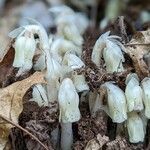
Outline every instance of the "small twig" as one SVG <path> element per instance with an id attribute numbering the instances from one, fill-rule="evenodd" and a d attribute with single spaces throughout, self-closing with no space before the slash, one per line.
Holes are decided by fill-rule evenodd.
<path id="1" fill-rule="evenodd" d="M 48 146 L 46 146 L 36 137 L 28 131 L 19 125 L 17 124 L 5 117 L 0 114 L 0 118 L 1 118 L 14 126 L 18 128 L 27 134 L 40 144 L 45 150 L 50 150 L 46 147 Z"/>
<path id="2" fill-rule="evenodd" d="M 141 45 L 150 45 L 150 43 L 131 43 L 129 44 L 125 44 L 123 45 L 128 46 Z"/>

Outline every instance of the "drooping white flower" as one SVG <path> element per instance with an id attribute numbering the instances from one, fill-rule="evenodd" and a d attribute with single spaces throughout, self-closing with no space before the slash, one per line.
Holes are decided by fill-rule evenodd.
<path id="1" fill-rule="evenodd" d="M 127 126 L 129 137 L 130 142 L 133 143 L 143 142 L 144 140 L 145 134 L 144 129 L 144 125 L 142 120 L 140 116 L 135 112 L 131 112 L 128 114 L 127 125 Z"/>
<path id="2" fill-rule="evenodd" d="M 24 64 L 25 58 L 24 60 L 25 55 L 24 57 L 24 51 L 26 40 L 27 39 L 23 36 L 19 37 L 16 39 L 14 49 L 15 47 L 15 56 L 13 64 L 14 67 L 22 67 Z"/>
<path id="3" fill-rule="evenodd" d="M 50 56 L 49 52 L 50 48 L 49 41 L 47 34 L 45 30 L 42 26 L 41 24 L 36 21 L 32 19 L 28 19 L 29 24 L 22 27 L 20 27 L 12 31 L 9 35 L 10 37 L 15 38 L 16 38 L 16 42 L 17 44 L 14 46 L 18 49 L 21 45 L 21 48 L 24 54 L 24 58 L 21 60 L 24 60 L 24 64 L 22 65 L 16 65 L 15 61 L 14 64 L 14 66 L 19 66 L 20 69 L 19 70 L 17 76 L 18 76 L 31 69 L 32 67 L 32 60 L 36 47 L 36 43 L 34 37 L 34 35 L 38 35 L 39 41 L 39 45 L 40 49 L 44 52 L 46 56 L 46 60 L 48 60 Z M 23 42 L 18 42 L 17 40 L 21 38 L 21 37 L 25 37 L 27 39 L 21 40 Z M 16 56 L 18 55 L 16 52 Z"/>
<path id="4" fill-rule="evenodd" d="M 63 58 L 63 57 L 67 51 L 77 52 L 75 53 L 79 56 L 81 56 L 82 50 L 82 49 L 74 44 L 70 41 L 66 40 L 62 38 L 57 38 L 57 39 L 53 41 L 51 47 L 51 51 L 52 55 L 54 55 L 57 60 L 61 63 L 61 62 Z"/>
<path id="5" fill-rule="evenodd" d="M 81 36 L 79 31 L 75 24 L 67 20 L 65 20 L 62 18 L 60 18 L 57 22 L 57 34 L 63 37 L 65 37 L 63 38 L 71 41 L 78 46 L 82 46 L 83 42 L 83 37 Z"/>
<path id="6" fill-rule="evenodd" d="M 69 52 L 67 52 L 64 57 L 62 63 L 62 65 L 65 65 L 71 68 L 72 70 L 81 68 L 81 67 L 85 66 L 85 65 L 81 59 L 74 54 L 73 54 Z"/>
<path id="7" fill-rule="evenodd" d="M 142 88 L 143 92 L 143 100 L 145 108 L 144 111 L 145 116 L 149 119 L 150 119 L 150 78 L 147 77 L 143 79 L 141 83 Z"/>
<path id="8" fill-rule="evenodd" d="M 74 85 L 72 81 L 70 80 L 72 79 L 67 78 L 63 80 L 60 86 L 58 95 L 58 99 L 60 111 L 60 117 L 59 117 L 61 122 L 66 123 L 71 122 L 75 122 L 79 120 L 80 119 L 79 102 L 79 97 L 77 93 Z"/>
<path id="9" fill-rule="evenodd" d="M 124 70 L 122 63 L 123 61 L 124 63 L 124 57 L 120 48 L 118 45 L 113 43 L 112 41 L 106 40 L 107 44 L 105 49 L 104 47 L 103 53 L 103 57 L 105 62 L 106 67 L 106 71 L 109 73 L 118 72 L 120 72 Z"/>
<path id="10" fill-rule="evenodd" d="M 73 11 L 70 7 L 63 5 L 59 6 L 55 6 L 49 9 L 50 13 L 52 13 L 54 16 L 56 24 L 58 25 L 58 23 L 61 19 L 62 18 L 68 22 L 72 22 L 77 28 L 80 34 L 82 35 L 85 31 L 89 24 L 89 21 L 86 15 L 82 13 L 77 12 L 79 13 L 77 13 Z"/>
<path id="11" fill-rule="evenodd" d="M 79 105 L 79 97 L 74 86 L 73 82 L 69 78 L 65 78 L 62 82 L 59 89 L 58 100 L 60 112 L 59 120 L 61 123 L 61 149 L 64 150 L 70 150 L 73 143 L 73 137 L 72 126 L 72 122 L 75 122 L 79 120 L 81 116 L 80 114 Z"/>
<path id="12" fill-rule="evenodd" d="M 104 57 L 105 65 L 106 63 L 106 68 L 107 72 L 111 73 L 114 72 L 118 72 L 123 71 L 122 61 L 123 63 L 124 61 L 124 57 L 122 53 L 122 50 L 126 49 L 124 47 L 118 39 L 120 39 L 120 37 L 113 35 L 109 35 L 110 33 L 110 31 L 108 31 L 100 36 L 96 42 L 93 48 L 92 56 L 92 60 L 99 68 L 101 63 L 101 58 Z"/>
<path id="13" fill-rule="evenodd" d="M 125 93 L 127 101 L 127 105 L 128 109 L 129 112 L 134 111 L 141 111 L 143 108 L 143 94 L 142 89 L 139 84 L 139 79 L 137 75 L 138 74 L 133 73 L 131 74 L 129 74 L 126 79 L 126 86 Z"/>
<path id="14" fill-rule="evenodd" d="M 73 79 L 72 79 L 78 93 L 79 92 L 88 91 L 89 89 L 89 87 L 85 80 L 85 79 L 84 75 L 79 75 L 75 73 L 74 75 L 73 73 Z"/>
<path id="15" fill-rule="evenodd" d="M 34 86 L 33 89 L 32 95 L 32 99 L 29 100 L 31 101 L 35 101 L 40 107 L 43 106 L 48 106 L 48 101 L 49 103 L 47 96 L 45 88 L 40 84 L 38 84 Z"/>
<path id="16" fill-rule="evenodd" d="M 74 11 L 69 7 L 65 5 L 61 5 L 57 6 L 54 6 L 49 9 L 49 12 L 53 15 L 56 20 L 60 15 L 63 16 L 71 14 L 74 14 Z"/>
<path id="17" fill-rule="evenodd" d="M 127 108 L 125 95 L 123 91 L 117 86 L 111 83 L 111 82 L 107 82 L 100 87 L 102 88 L 106 88 L 107 93 L 105 94 L 107 102 L 106 108 L 108 108 L 106 109 L 108 110 L 104 109 L 108 114 L 111 118 L 113 122 L 120 123 L 126 120 L 127 118 Z"/>
<path id="18" fill-rule="evenodd" d="M 32 61 L 36 48 L 36 43 L 34 38 L 33 35 L 30 35 L 30 37 L 27 37 L 25 42 L 24 49 L 24 64 L 19 70 L 17 74 L 17 76 L 19 76 L 27 71 L 28 71 L 32 68 L 33 64 Z"/>

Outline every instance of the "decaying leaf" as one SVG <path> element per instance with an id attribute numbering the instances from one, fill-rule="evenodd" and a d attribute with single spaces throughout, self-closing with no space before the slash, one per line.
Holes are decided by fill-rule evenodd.
<path id="1" fill-rule="evenodd" d="M 97 139 L 93 139 L 88 142 L 86 147 L 85 150 L 98 150 L 102 149 L 103 145 L 107 143 L 109 140 L 109 138 L 108 137 L 104 135 L 105 136 L 101 136 L 99 133 L 96 138 Z"/>
<path id="2" fill-rule="evenodd" d="M 22 111 L 23 108 L 22 99 L 28 89 L 34 84 L 40 83 L 44 83 L 44 74 L 39 72 L 35 72 L 34 74 L 27 78 L 21 81 L 16 82 L 10 85 L 5 88 L 0 89 L 0 115 L 4 116 L 4 117 L 8 118 L 12 121 L 16 123 L 18 122 L 18 117 Z M 7 138 L 9 134 L 9 132 L 12 126 L 6 122 L 1 119 L 0 120 L 0 150 L 4 148 L 6 141 L 7 143 Z"/>
<path id="3" fill-rule="evenodd" d="M 139 77 L 142 78 L 145 76 L 148 76 L 149 74 L 148 66 L 147 65 L 143 58 L 144 58 L 144 56 L 148 54 L 150 50 L 150 44 L 144 44 L 146 43 L 150 43 L 150 29 L 146 31 L 144 31 L 138 32 L 134 35 L 132 39 L 129 43 L 129 46 L 127 46 L 126 51 L 128 55 L 129 55 L 132 60 L 133 64 L 135 68 L 135 70 Z"/>
<path id="4" fill-rule="evenodd" d="M 6 82 L 7 76 L 11 75 L 14 69 L 12 66 L 13 61 L 14 59 L 15 51 L 13 47 L 12 46 L 12 41 L 10 41 L 10 42 L 5 50 L 5 51 L 2 55 L 0 51 L 0 73 L 1 71 L 0 78 L 0 87 L 3 87 L 4 82 Z"/>

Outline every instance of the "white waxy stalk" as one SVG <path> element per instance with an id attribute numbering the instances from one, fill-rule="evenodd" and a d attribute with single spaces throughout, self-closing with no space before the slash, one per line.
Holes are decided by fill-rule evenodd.
<path id="1" fill-rule="evenodd" d="M 143 100 L 145 108 L 144 113 L 147 118 L 150 119 L 150 78 L 147 77 L 143 79 L 141 83 L 142 88 L 143 92 Z"/>
<path id="2" fill-rule="evenodd" d="M 109 73 L 118 72 L 124 71 L 124 69 L 122 63 L 123 61 L 124 63 L 124 57 L 122 53 L 121 48 L 116 44 L 109 40 L 106 40 L 106 48 L 104 48 L 103 52 L 103 56 L 105 63 L 106 67 L 106 71 Z"/>
<path id="3" fill-rule="evenodd" d="M 110 33 L 110 31 L 109 31 L 105 33 L 100 36 L 96 42 L 94 46 L 91 58 L 94 63 L 99 67 L 100 67 L 102 55 L 104 58 L 106 62 L 107 60 L 107 64 L 106 63 L 107 68 L 111 68 L 110 71 L 107 69 L 109 73 L 110 72 L 112 72 L 117 71 L 117 72 L 121 70 L 121 71 L 123 70 L 122 63 L 124 60 L 123 54 L 122 54 L 121 50 L 125 50 L 124 46 L 122 45 L 118 39 L 120 39 L 120 37 L 113 35 L 109 35 Z M 113 66 L 113 69 L 112 67 L 109 67 L 110 63 L 108 61 L 110 61 L 109 59 L 113 60 L 113 58 L 117 60 L 114 60 L 115 62 Z M 115 68 L 114 66 L 115 64 Z M 119 68 L 120 66 L 120 70 Z M 110 51 L 112 52 L 109 52 Z"/>
<path id="4" fill-rule="evenodd" d="M 58 96 L 57 97 L 58 93 L 59 84 L 58 80 L 62 77 L 62 69 L 61 65 L 57 62 L 58 61 L 54 59 L 56 58 L 51 57 L 51 59 L 47 60 L 49 62 L 47 68 L 47 72 L 46 76 L 47 84 L 48 98 L 50 102 L 53 102 L 57 100 Z"/>
<path id="5" fill-rule="evenodd" d="M 89 107 L 91 115 L 93 114 L 93 110 L 95 103 L 95 102 L 97 98 L 97 94 L 98 96 L 97 91 L 89 91 L 88 93 L 88 97 Z M 95 113 L 97 111 L 96 109 Z"/>
<path id="6" fill-rule="evenodd" d="M 26 37 L 22 36 L 21 36 L 17 38 L 15 42 L 14 49 L 15 47 L 15 56 L 13 64 L 14 67 L 22 67 L 23 66 L 25 61 L 24 56 L 25 58 L 24 54 L 24 50 L 26 41 Z"/>
<path id="7" fill-rule="evenodd" d="M 76 72 L 72 75 L 73 79 L 72 79 L 78 93 L 79 92 L 88 91 L 89 89 L 89 87 L 85 80 L 85 79 L 84 75 L 78 75 Z"/>
<path id="8" fill-rule="evenodd" d="M 106 89 L 106 91 L 107 91 L 104 97 L 106 98 L 107 102 L 106 108 L 104 109 L 108 114 L 111 118 L 113 122 L 120 123 L 124 122 L 127 118 L 127 108 L 125 95 L 123 91 L 117 86 L 113 84 L 111 82 L 107 82 L 100 87 Z"/>
<path id="9" fill-rule="evenodd" d="M 58 38 L 55 40 L 54 41 L 51 46 L 51 53 L 55 56 L 57 60 L 61 63 L 63 57 L 67 51 L 69 51 L 76 52 L 78 56 L 80 56 L 81 58 L 82 49 L 74 44 L 70 41 L 66 40 L 62 38 Z"/>
<path id="10" fill-rule="evenodd" d="M 43 106 L 48 106 L 48 100 L 45 88 L 40 84 L 38 84 L 34 86 L 33 89 L 32 95 L 32 99 L 29 100 L 31 101 L 35 101 L 40 107 Z"/>
<path id="11" fill-rule="evenodd" d="M 62 150 L 71 150 L 72 143 L 73 141 L 72 124 L 74 122 L 79 121 L 80 117 L 81 117 L 79 107 L 79 97 L 77 93 L 74 85 L 71 79 L 67 78 L 63 80 L 60 86 L 58 97 L 58 98 L 60 113 L 59 119 L 61 123 L 61 146 Z"/>
<path id="12" fill-rule="evenodd" d="M 127 123 L 127 127 L 129 136 L 129 141 L 132 143 L 136 143 L 145 141 L 144 140 L 145 134 L 144 129 L 144 125 L 142 120 L 140 116 L 135 112 L 130 112 L 128 115 Z"/>
<path id="13" fill-rule="evenodd" d="M 125 93 L 127 101 L 127 107 L 129 112 L 134 111 L 141 111 L 143 108 L 143 93 L 142 89 L 139 84 L 139 80 L 137 74 L 133 73 L 131 74 L 129 74 L 126 79 L 126 86 Z"/>

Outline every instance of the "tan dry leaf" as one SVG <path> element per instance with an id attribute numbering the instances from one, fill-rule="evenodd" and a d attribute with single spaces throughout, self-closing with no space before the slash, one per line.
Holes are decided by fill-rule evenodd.
<path id="1" fill-rule="evenodd" d="M 146 31 L 143 31 L 135 33 L 135 34 L 132 39 L 128 44 L 132 44 L 134 43 L 138 45 L 132 45 L 126 47 L 126 51 L 128 55 L 129 55 L 132 60 L 134 67 L 136 71 L 136 72 L 140 78 L 144 78 L 144 77 L 149 75 L 149 72 L 148 67 L 143 58 L 144 56 L 145 55 L 149 53 L 150 49 L 150 45 L 144 44 L 146 45 L 139 45 L 137 44 L 141 43 L 139 44 L 150 43 L 150 29 Z"/>
<path id="2" fill-rule="evenodd" d="M 109 138 L 108 137 L 104 135 L 105 136 L 101 136 L 99 133 L 96 138 L 89 141 L 86 146 L 85 150 L 101 150 L 104 144 L 106 144 L 109 140 Z"/>
<path id="3" fill-rule="evenodd" d="M 16 82 L 10 85 L 5 88 L 0 89 L 0 115 L 4 116 L 4 117 L 8 118 L 13 121 L 13 122 L 18 123 L 18 117 L 22 111 L 23 109 L 22 99 L 28 89 L 33 85 L 39 83 L 45 83 L 44 78 L 44 74 L 40 72 L 35 72 L 34 74 L 27 78 L 21 81 Z M 2 150 L 6 144 L 9 133 L 10 130 L 12 126 L 6 122 L 1 119 L 0 120 L 0 150 Z"/>

